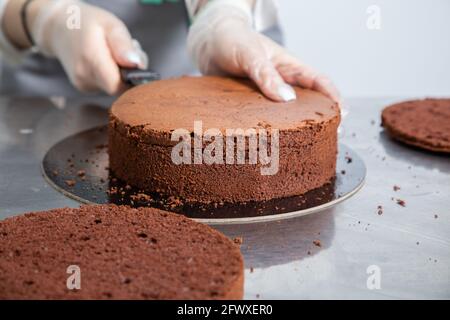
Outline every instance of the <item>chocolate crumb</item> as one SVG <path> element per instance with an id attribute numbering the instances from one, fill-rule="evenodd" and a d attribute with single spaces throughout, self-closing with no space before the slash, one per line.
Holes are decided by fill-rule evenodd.
<path id="1" fill-rule="evenodd" d="M 151 196 L 148 195 L 144 193 L 138 193 L 134 195 L 131 195 L 130 198 L 135 201 L 143 201 L 148 202 L 152 200 Z"/>
<path id="2" fill-rule="evenodd" d="M 254 268 L 252 267 L 250 267 L 250 273 L 253 273 L 254 272 Z"/>
<path id="3" fill-rule="evenodd" d="M 434 218 L 437 219 L 438 217 L 437 213 L 436 215 L 435 213 Z"/>
<path id="4" fill-rule="evenodd" d="M 345 170 L 341 170 L 341 174 L 344 175 L 346 174 L 346 171 Z"/>
<path id="5" fill-rule="evenodd" d="M 76 182 L 75 180 L 65 180 L 66 185 L 70 187 L 71 187 L 75 186 Z"/>
<path id="6" fill-rule="evenodd" d="M 380 205 L 378 205 L 377 210 L 378 215 L 382 215 L 383 213 L 383 207 Z"/>
<path id="7" fill-rule="evenodd" d="M 100 145 L 96 145 L 95 148 L 98 149 L 102 149 L 107 148 L 107 144 L 98 144 Z"/>
<path id="8" fill-rule="evenodd" d="M 79 170 L 77 173 L 78 176 L 81 177 L 85 176 L 85 170 Z"/>
<path id="9" fill-rule="evenodd" d="M 403 207 L 407 206 L 406 205 L 406 202 L 405 201 L 401 199 L 397 199 L 396 202 L 397 204 Z"/>
<path id="10" fill-rule="evenodd" d="M 396 191 L 400 190 L 400 187 L 396 185 L 394 185 L 393 188 L 394 191 Z"/>
<path id="11" fill-rule="evenodd" d="M 242 245 L 243 241 L 243 238 L 241 237 L 235 237 L 233 240 L 234 243 L 238 245 Z"/>
<path id="12" fill-rule="evenodd" d="M 351 163 L 352 162 L 352 158 L 348 156 L 345 156 L 346 161 L 347 163 Z"/>
<path id="13" fill-rule="evenodd" d="M 319 247 L 323 246 L 321 245 L 321 241 L 319 240 L 313 240 L 313 244 L 318 247 Z"/>

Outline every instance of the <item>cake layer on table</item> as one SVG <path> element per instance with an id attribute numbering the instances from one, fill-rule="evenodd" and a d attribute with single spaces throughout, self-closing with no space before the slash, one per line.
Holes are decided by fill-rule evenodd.
<path id="1" fill-rule="evenodd" d="M 415 100 L 398 103 L 384 108 L 382 115 L 382 126 L 386 129 L 390 136 L 397 140 L 410 145 L 432 151 L 450 153 L 450 99 L 424 99 L 422 100 Z"/>
<path id="2" fill-rule="evenodd" d="M 241 299 L 243 295 L 243 260 L 238 246 L 224 235 L 209 227 L 179 215 L 152 208 L 135 209 L 112 205 L 83 206 L 79 209 L 65 208 L 25 214 L 0 221 L 0 299 Z"/>

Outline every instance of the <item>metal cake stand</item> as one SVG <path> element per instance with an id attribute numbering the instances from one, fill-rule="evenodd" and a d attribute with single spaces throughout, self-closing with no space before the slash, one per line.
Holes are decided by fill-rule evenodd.
<path id="1" fill-rule="evenodd" d="M 363 161 L 355 152 L 345 145 L 339 145 L 336 179 L 322 187 L 311 191 L 303 195 L 260 202 L 252 201 L 240 204 L 206 205 L 174 203 L 158 194 L 149 194 L 130 186 L 111 175 L 108 167 L 109 163 L 107 149 L 107 126 L 101 126 L 70 136 L 54 145 L 46 154 L 42 163 L 42 168 L 44 176 L 50 185 L 65 195 L 80 202 L 88 204 L 101 204 L 112 203 L 120 205 L 129 205 L 134 207 L 149 206 L 175 212 L 208 224 L 220 224 L 249 223 L 285 219 L 318 212 L 333 206 L 347 199 L 356 193 L 363 185 L 366 173 L 366 169 Z"/>

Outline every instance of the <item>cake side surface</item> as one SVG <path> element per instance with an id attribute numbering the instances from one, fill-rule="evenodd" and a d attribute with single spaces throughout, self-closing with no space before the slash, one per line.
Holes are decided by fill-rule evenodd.
<path id="1" fill-rule="evenodd" d="M 26 214 L 0 221 L 0 298 L 5 299 L 241 299 L 243 295 L 243 261 L 238 247 L 229 239 L 214 229 L 178 215 L 152 208 L 135 209 L 110 205 L 84 206 L 79 209 L 66 208 Z M 79 266 L 81 289 L 69 291 L 67 284 L 69 266 Z"/>
<path id="2" fill-rule="evenodd" d="M 135 186 L 150 192 L 157 192 L 194 202 L 238 202 L 254 200 L 258 201 L 303 194 L 328 182 L 335 176 L 337 149 L 337 130 L 340 120 L 340 111 L 336 104 L 324 96 L 313 91 L 297 88 L 298 100 L 287 103 L 276 103 L 263 97 L 249 81 L 212 77 L 184 77 L 135 88 L 120 98 L 112 107 L 110 116 L 109 137 L 110 168 L 117 177 Z M 261 175 L 262 163 L 250 164 L 174 164 L 170 154 L 176 142 L 170 140 L 171 132 L 182 127 L 193 134 L 195 130 L 193 123 L 200 120 L 204 130 L 215 128 L 224 134 L 228 128 L 254 129 L 279 130 L 279 165 L 276 174 Z M 226 149 L 224 144 L 224 159 Z"/>

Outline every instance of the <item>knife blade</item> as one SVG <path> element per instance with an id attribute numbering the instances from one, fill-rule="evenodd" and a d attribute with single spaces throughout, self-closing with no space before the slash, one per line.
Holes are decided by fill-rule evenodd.
<path id="1" fill-rule="evenodd" d="M 158 80 L 161 78 L 159 74 L 155 71 L 151 70 L 143 70 L 135 68 L 125 68 L 121 67 L 120 69 L 121 77 L 122 81 L 126 84 L 133 86 L 135 86 L 153 81 Z"/>

